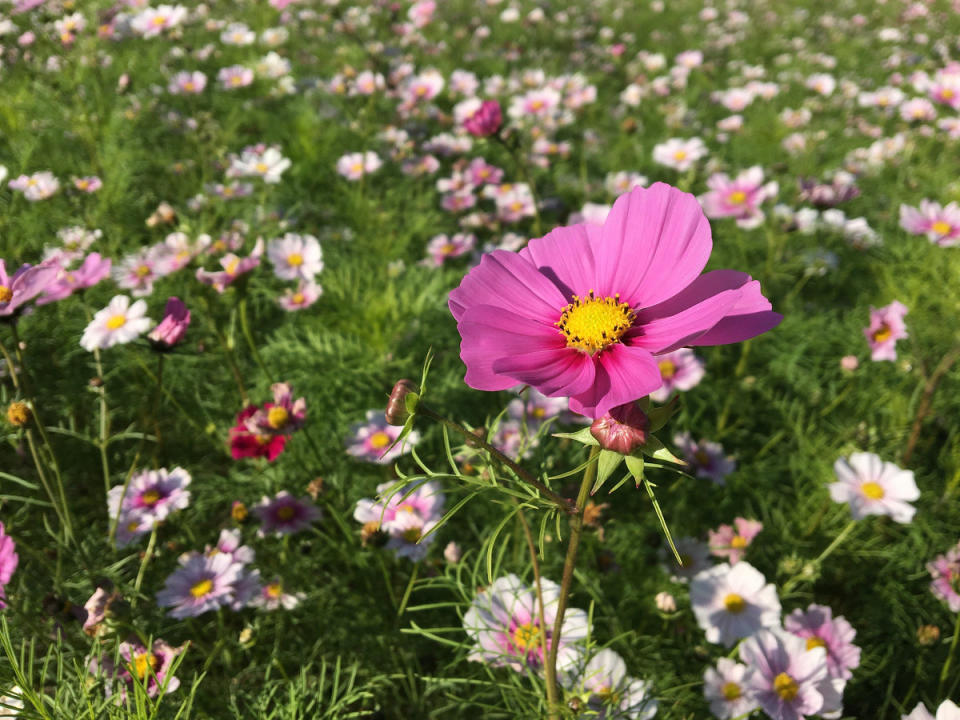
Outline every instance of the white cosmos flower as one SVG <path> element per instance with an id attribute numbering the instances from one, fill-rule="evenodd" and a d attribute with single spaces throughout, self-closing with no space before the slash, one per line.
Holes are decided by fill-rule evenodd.
<path id="1" fill-rule="evenodd" d="M 725 563 L 703 571 L 694 577 L 690 585 L 690 598 L 698 624 L 705 632 L 707 641 L 730 647 L 738 640 L 749 636 L 761 628 L 779 626 L 781 609 L 775 586 L 771 583 L 767 583 L 763 575 L 744 560 L 733 566 Z"/>
<path id="2" fill-rule="evenodd" d="M 853 518 L 858 520 L 869 515 L 888 515 L 898 523 L 910 523 L 916 511 L 910 502 L 918 499 L 920 494 L 912 471 L 904 470 L 872 453 L 852 453 L 849 459 L 839 458 L 833 466 L 838 481 L 829 485 L 830 497 L 836 502 L 849 504 Z"/>
<path id="3" fill-rule="evenodd" d="M 268 243 L 267 254 L 277 277 L 284 280 L 291 280 L 300 279 L 312 281 L 317 273 L 321 271 L 323 267 L 321 247 L 317 239 L 310 235 L 301 235 L 293 233 L 287 233 L 281 238 L 273 239 Z"/>
<path id="4" fill-rule="evenodd" d="M 145 300 L 138 300 L 131 305 L 128 297 L 124 295 L 117 295 L 110 302 L 107 307 L 97 312 L 93 319 L 84 331 L 80 343 L 83 348 L 91 352 L 97 348 L 101 349 L 130 342 L 151 328 L 153 324 L 150 318 L 146 317 L 147 306 Z"/>

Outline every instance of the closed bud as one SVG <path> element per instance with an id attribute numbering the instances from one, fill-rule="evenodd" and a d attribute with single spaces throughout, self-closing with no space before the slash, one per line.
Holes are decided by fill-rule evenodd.
<path id="1" fill-rule="evenodd" d="M 155 351 L 167 352 L 182 340 L 190 323 L 191 314 L 183 302 L 178 297 L 170 297 L 166 304 L 164 316 L 160 323 L 147 335 Z"/>
<path id="2" fill-rule="evenodd" d="M 662 591 L 655 596 L 655 603 L 658 610 L 665 613 L 674 613 L 677 609 L 676 601 L 673 595 L 668 592 Z"/>
<path id="3" fill-rule="evenodd" d="M 940 631 L 938 627 L 934 625 L 921 625 L 917 631 L 917 641 L 922 646 L 929 646 L 935 644 L 940 639 Z"/>
<path id="4" fill-rule="evenodd" d="M 485 100 L 474 113 L 463 121 L 463 127 L 467 132 L 476 137 L 488 137 L 494 135 L 500 128 L 502 124 L 502 113 L 499 103 L 495 100 Z"/>
<path id="5" fill-rule="evenodd" d="M 590 428 L 590 433 L 603 449 L 617 452 L 624 455 L 628 455 L 638 448 L 646 444 L 649 428 L 649 419 L 634 401 L 614 408 L 606 415 L 595 420 Z"/>
<path id="6" fill-rule="evenodd" d="M 23 427 L 29 422 L 31 414 L 29 408 L 26 403 L 19 401 L 14 401 L 8 406 L 7 413 L 7 418 L 9 423 L 17 427 Z"/>
<path id="7" fill-rule="evenodd" d="M 460 546 L 456 542 L 450 541 L 444 549 L 444 559 L 450 564 L 455 564 L 460 561 L 462 554 Z"/>
<path id="8" fill-rule="evenodd" d="M 412 380 L 406 379 L 401 379 L 395 385 L 390 396 L 385 413 L 385 418 L 388 424 L 396 426 L 403 426 L 406 422 L 410 415 L 407 405 L 407 400 L 409 395 L 418 391 L 416 384 Z"/>

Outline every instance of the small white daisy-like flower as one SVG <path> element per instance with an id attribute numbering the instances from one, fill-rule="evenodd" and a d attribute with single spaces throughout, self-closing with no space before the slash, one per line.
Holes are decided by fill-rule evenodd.
<path id="1" fill-rule="evenodd" d="M 738 640 L 749 636 L 761 628 L 779 626 L 781 609 L 775 586 L 771 583 L 767 583 L 763 575 L 744 560 L 733 566 L 725 563 L 703 571 L 693 578 L 690 587 L 690 599 L 698 623 L 705 632 L 707 641 L 730 647 Z"/>
<path id="2" fill-rule="evenodd" d="M 321 246 L 316 238 L 310 235 L 301 235 L 293 233 L 287 233 L 281 238 L 274 239 L 269 242 L 267 248 L 267 255 L 274 267 L 275 275 L 279 278 L 285 280 L 301 279 L 307 281 L 312 281 L 317 273 L 321 271 L 323 267 Z"/>
<path id="3" fill-rule="evenodd" d="M 853 453 L 848 459 L 840 458 L 834 463 L 834 470 L 838 481 L 829 485 L 830 497 L 836 502 L 849 504 L 853 519 L 858 520 L 870 515 L 888 515 L 898 523 L 910 523 L 916 511 L 910 502 L 917 500 L 920 494 L 912 471 L 904 470 L 872 453 Z"/>
<path id="4" fill-rule="evenodd" d="M 93 319 L 84 331 L 80 343 L 83 348 L 91 352 L 97 348 L 101 349 L 130 342 L 151 328 L 153 324 L 152 320 L 146 316 L 147 306 L 145 300 L 138 300 L 131 305 L 128 296 L 117 295 L 110 302 L 107 307 L 97 312 Z"/>

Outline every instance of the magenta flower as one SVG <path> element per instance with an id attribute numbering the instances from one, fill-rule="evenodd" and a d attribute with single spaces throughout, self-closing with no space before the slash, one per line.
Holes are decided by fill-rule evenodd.
<path id="1" fill-rule="evenodd" d="M 936 557 L 925 566 L 933 578 L 930 588 L 933 594 L 946 603 L 951 612 L 960 613 L 960 541 L 956 546 L 945 553 Z M 0 581 L 3 580 L 2 568 L 0 570 Z M 2 559 L 0 559 L 0 569 L 2 566 Z"/>
<path id="2" fill-rule="evenodd" d="M 663 382 L 662 386 L 650 394 L 651 399 L 657 402 L 666 402 L 674 390 L 687 391 L 699 384 L 705 374 L 704 363 L 690 348 L 682 348 L 673 352 L 662 355 L 656 358 L 658 366 Z"/>
<path id="3" fill-rule="evenodd" d="M 261 526 L 258 532 L 258 536 L 263 537 L 268 533 L 272 532 L 278 535 L 292 534 L 308 528 L 321 517 L 321 511 L 307 498 L 298 499 L 286 491 L 281 491 L 272 500 L 264 496 L 259 504 L 252 508 L 252 512 L 260 518 Z"/>
<path id="4" fill-rule="evenodd" d="M 763 524 L 758 521 L 745 519 L 737 516 L 734 521 L 736 528 L 726 524 L 721 524 L 717 530 L 708 530 L 710 553 L 715 556 L 727 558 L 731 565 L 738 563 L 743 557 L 747 548 L 763 528 Z"/>
<path id="5" fill-rule="evenodd" d="M 94 252 L 87 255 L 80 267 L 72 271 L 62 270 L 57 277 L 56 281 L 47 286 L 43 294 L 37 301 L 37 306 L 64 299 L 73 293 L 94 286 L 110 274 L 112 262 L 109 258 L 104 258 L 98 253 Z"/>
<path id="6" fill-rule="evenodd" d="M 823 647 L 827 654 L 826 658 L 830 677 L 846 680 L 852 677 L 852 671 L 860 665 L 861 649 L 852 643 L 857 632 L 843 616 L 833 617 L 831 607 L 812 604 L 804 611 L 797 609 L 784 619 L 784 629 L 793 634 L 806 640 L 807 650 L 817 647 Z"/>
<path id="7" fill-rule="evenodd" d="M 476 137 L 486 137 L 494 135 L 500 128 L 502 124 L 502 112 L 499 103 L 495 100 L 485 100 L 470 116 L 464 119 L 463 126 L 466 131 Z"/>
<path id="8" fill-rule="evenodd" d="M 182 340 L 190 323 L 190 311 L 178 297 L 170 297 L 166 303 L 164 316 L 160 323 L 147 336 L 154 348 L 159 351 L 165 352 L 170 350 Z"/>
<path id="9" fill-rule="evenodd" d="M 901 203 L 899 212 L 900 226 L 909 233 L 920 235 L 926 235 L 929 241 L 943 247 L 949 247 L 960 245 L 960 207 L 955 201 L 943 206 L 938 203 L 924 199 L 920 201 L 919 209 Z"/>
<path id="10" fill-rule="evenodd" d="M 12 538 L 6 534 L 4 524 L 0 521 L 0 610 L 8 607 L 4 601 L 6 596 L 5 591 L 5 587 L 10 581 L 14 572 L 17 568 L 19 559 L 15 549 L 15 544 Z"/>
<path id="11" fill-rule="evenodd" d="M 547 396 L 569 396 L 571 410 L 593 418 L 602 417 L 612 408 L 640 398 L 658 389 L 663 381 L 655 356 L 684 346 L 726 344 L 751 338 L 774 327 L 781 320 L 761 293 L 759 284 L 744 273 L 725 270 L 700 275 L 713 248 L 709 225 L 694 197 L 659 182 L 649 189 L 637 188 L 619 198 L 602 228 L 585 224 L 558 228 L 516 253 L 500 250 L 487 254 L 450 295 L 449 306 L 458 324 L 467 385 L 482 390 L 501 390 L 528 383 Z"/>
<path id="12" fill-rule="evenodd" d="M 711 218 L 735 217 L 738 227 L 748 229 L 758 226 L 764 220 L 764 214 L 759 207 L 761 203 L 776 196 L 778 189 L 777 182 L 763 184 L 763 170 L 757 165 L 740 173 L 737 177 L 732 179 L 724 173 L 715 173 L 706 181 L 710 191 L 699 198 L 707 216 Z"/>
<path id="13" fill-rule="evenodd" d="M 871 360 L 876 361 L 895 361 L 897 357 L 895 346 L 897 340 L 908 337 L 903 317 L 908 313 L 908 308 L 898 301 L 894 301 L 890 304 L 880 308 L 871 307 L 870 324 L 864 331 L 871 350 Z"/>
<path id="14" fill-rule="evenodd" d="M 23 305 L 44 291 L 55 282 L 61 269 L 59 265 L 54 263 L 34 266 L 24 264 L 11 276 L 7 272 L 4 260 L 0 259 L 0 318 L 12 316 L 21 309 Z"/>

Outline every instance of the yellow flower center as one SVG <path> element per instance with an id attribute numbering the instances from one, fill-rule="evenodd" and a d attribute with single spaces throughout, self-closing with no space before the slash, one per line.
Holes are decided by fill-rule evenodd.
<path id="1" fill-rule="evenodd" d="M 513 639 L 515 646 L 522 651 L 526 651 L 535 645 L 539 643 L 539 630 L 534 624 L 528 622 L 517 627 L 514 632 Z"/>
<path id="2" fill-rule="evenodd" d="M 421 528 L 411 528 L 406 530 L 402 534 L 403 539 L 410 543 L 416 543 L 420 540 L 421 536 Z"/>
<path id="3" fill-rule="evenodd" d="M 126 316 L 123 314 L 114 315 L 108 319 L 106 325 L 108 329 L 112 330 L 116 330 L 122 327 L 126 324 Z"/>
<path id="4" fill-rule="evenodd" d="M 166 22 L 166 17 L 162 16 L 155 16 L 152 20 L 152 24 L 157 27 L 163 26 Z"/>
<path id="5" fill-rule="evenodd" d="M 738 535 L 732 538 L 731 543 L 731 547 L 737 549 L 741 549 L 745 548 L 748 544 L 747 540 L 743 537 Z"/>
<path id="6" fill-rule="evenodd" d="M 948 100 L 954 97 L 955 93 L 952 89 L 948 88 L 944 88 L 941 92 L 941 97 Z"/>
<path id="7" fill-rule="evenodd" d="M 694 453 L 694 457 L 699 464 L 706 466 L 710 464 L 710 458 L 705 450 L 700 449 Z"/>
<path id="8" fill-rule="evenodd" d="M 303 264 L 304 260 L 302 254 L 294 252 L 295 253 L 290 253 L 287 257 L 288 264 L 292 266 L 297 267 Z"/>
<path id="9" fill-rule="evenodd" d="M 739 205 L 744 203 L 746 201 L 747 197 L 746 193 L 738 190 L 739 191 L 735 191 L 729 195 L 728 200 L 731 204 Z"/>
<path id="10" fill-rule="evenodd" d="M 727 611 L 734 614 L 738 614 L 744 611 L 747 603 L 741 595 L 734 593 L 728 593 L 724 599 L 724 605 Z"/>
<path id="11" fill-rule="evenodd" d="M 811 636 L 806 639 L 806 648 L 808 651 L 818 647 L 826 647 L 825 641 L 821 638 L 817 636 Z"/>
<path id="12" fill-rule="evenodd" d="M 277 598 L 281 596 L 282 592 L 282 586 L 280 582 L 275 582 L 267 585 L 265 589 L 267 595 L 272 598 Z"/>
<path id="13" fill-rule="evenodd" d="M 677 369 L 675 363 L 668 359 L 659 361 L 658 365 L 661 375 L 664 380 L 670 380 L 675 374 Z"/>
<path id="14" fill-rule="evenodd" d="M 295 304 L 303 304 L 305 301 L 305 296 L 301 293 L 297 292 L 292 297 L 292 302 Z"/>
<path id="15" fill-rule="evenodd" d="M 799 687 L 797 683 L 791 676 L 783 671 L 774 678 L 773 688 L 778 695 L 784 700 L 789 702 L 795 699 L 799 691 Z"/>
<path id="16" fill-rule="evenodd" d="M 289 413 L 284 407 L 278 406 L 274 406 L 268 411 L 267 420 L 269 426 L 274 429 L 280 429 L 286 424 L 289 418 Z"/>
<path id="17" fill-rule="evenodd" d="M 136 268 L 135 273 L 138 277 L 145 277 L 151 273 L 151 268 L 144 263 Z"/>
<path id="18" fill-rule="evenodd" d="M 232 275 L 236 274 L 239 264 L 239 259 L 235 258 L 228 263 L 225 267 L 225 270 L 228 275 Z"/>
<path id="19" fill-rule="evenodd" d="M 530 106 L 533 111 L 538 111 L 544 107 L 544 102 L 541 100 L 534 100 Z"/>
<path id="20" fill-rule="evenodd" d="M 567 346 L 586 352 L 592 355 L 619 341 L 621 337 L 632 325 L 636 316 L 628 304 L 619 301 L 619 293 L 612 297 L 597 298 L 591 289 L 589 296 L 582 299 L 574 294 L 572 303 L 564 307 L 559 321 L 555 323 L 567 340 Z"/>
<path id="21" fill-rule="evenodd" d="M 200 598 L 210 593 L 213 588 L 212 580 L 208 579 L 205 579 L 193 585 L 190 589 L 190 594 L 195 598 Z"/>
<path id="22" fill-rule="evenodd" d="M 740 686 L 734 682 L 727 682 L 722 687 L 721 691 L 725 699 L 729 701 L 735 700 L 741 697 L 742 693 Z"/>
<path id="23" fill-rule="evenodd" d="M 861 493 L 869 499 L 874 500 L 878 500 L 883 498 L 885 494 L 884 487 L 873 481 L 867 481 L 861 485 Z"/>
<path id="24" fill-rule="evenodd" d="M 371 435 L 369 441 L 371 446 L 376 449 L 381 449 L 388 446 L 392 441 L 389 435 L 383 431 L 379 431 Z"/>
<path id="25" fill-rule="evenodd" d="M 363 165 L 360 163 L 355 163 L 350 166 L 351 172 L 355 174 L 360 174 L 363 170 Z"/>
<path id="26" fill-rule="evenodd" d="M 235 86 L 240 85 L 243 81 L 242 77 L 238 75 L 234 75 L 236 76 L 232 76 L 230 80 L 231 84 Z"/>
<path id="27" fill-rule="evenodd" d="M 884 325 L 874 332 L 872 337 L 874 341 L 879 343 L 887 341 L 892 335 L 892 330 L 886 325 Z"/>
<path id="28" fill-rule="evenodd" d="M 10 288 L 6 286 L 0 285 L 0 303 L 7 303 L 11 300 L 13 296 L 13 292 Z"/>
<path id="29" fill-rule="evenodd" d="M 183 86 L 186 91 L 191 92 L 195 90 L 196 86 L 194 82 L 192 81 L 186 81 Z"/>
<path id="30" fill-rule="evenodd" d="M 127 526 L 127 531 L 131 533 L 136 532 L 139 527 L 139 525 L 137 521 L 131 521 Z"/>
<path id="31" fill-rule="evenodd" d="M 674 154 L 674 159 L 679 162 L 685 160 L 688 154 L 685 150 L 677 150 Z"/>
<path id="32" fill-rule="evenodd" d="M 268 166 L 262 162 L 258 162 L 255 166 L 255 170 L 259 173 L 264 174 L 268 171 Z"/>
<path id="33" fill-rule="evenodd" d="M 158 659 L 153 653 L 139 653 L 134 656 L 133 668 L 138 678 L 142 680 L 146 678 L 150 670 L 155 674 L 159 664 Z"/>
<path id="34" fill-rule="evenodd" d="M 276 512 L 277 517 L 282 520 L 287 521 L 293 518 L 295 513 L 294 506 L 287 505 L 279 508 Z"/>
<path id="35" fill-rule="evenodd" d="M 142 502 L 146 505 L 151 506 L 155 505 L 161 498 L 161 494 L 155 489 L 151 489 L 143 493 L 141 497 Z"/>
<path id="36" fill-rule="evenodd" d="M 951 226 L 946 222 L 941 220 L 934 222 L 931 226 L 932 230 L 939 235 L 947 235 L 951 230 Z"/>

